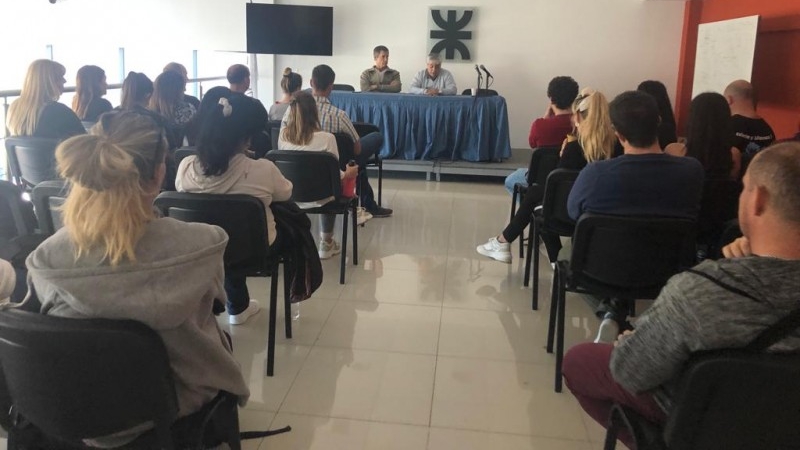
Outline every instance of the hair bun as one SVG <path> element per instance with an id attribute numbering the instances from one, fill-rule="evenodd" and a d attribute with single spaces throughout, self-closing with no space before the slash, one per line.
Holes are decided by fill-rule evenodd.
<path id="1" fill-rule="evenodd" d="M 56 154 L 59 171 L 63 177 L 75 184 L 97 191 L 104 191 L 126 182 L 130 179 L 138 180 L 139 172 L 131 156 L 117 145 L 110 142 L 107 137 L 93 134 L 76 136 L 65 141 L 57 148 Z"/>
<path id="2" fill-rule="evenodd" d="M 292 69 L 288 67 L 286 68 L 285 68 L 283 73 L 283 77 L 289 77 L 292 73 Z"/>

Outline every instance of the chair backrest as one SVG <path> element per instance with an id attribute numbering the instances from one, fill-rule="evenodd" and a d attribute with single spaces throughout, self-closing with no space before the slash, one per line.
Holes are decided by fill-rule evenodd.
<path id="1" fill-rule="evenodd" d="M 339 156 L 339 166 L 343 171 L 349 160 L 355 160 L 354 143 L 351 137 L 347 134 L 339 132 L 341 133 L 334 133 L 335 139 L 336 139 Z"/>
<path id="2" fill-rule="evenodd" d="M 180 165 L 181 161 L 185 158 L 189 156 L 196 155 L 197 153 L 197 148 L 194 146 L 187 146 L 176 149 L 174 153 L 174 158 L 176 167 Z"/>
<path id="3" fill-rule="evenodd" d="M 22 192 L 19 187 L 5 180 L 0 180 L 0 241 L 5 241 L 10 240 L 16 237 L 28 235 L 34 232 L 27 216 L 30 216 L 30 204 L 22 199 Z M 28 208 L 28 214 L 24 211 Z"/>
<path id="4" fill-rule="evenodd" d="M 355 90 L 354 86 L 347 84 L 333 84 L 332 90 L 337 91 L 355 92 Z"/>
<path id="5" fill-rule="evenodd" d="M 282 122 L 281 120 L 268 120 L 266 130 L 269 132 L 271 141 L 271 150 L 278 150 L 278 142 L 280 130 Z"/>
<path id="6" fill-rule="evenodd" d="M 559 159 L 559 147 L 553 146 L 551 147 L 538 147 L 533 149 L 529 163 L 527 179 L 529 185 L 537 184 L 543 187 L 546 183 L 547 177 L 557 167 Z"/>
<path id="7" fill-rule="evenodd" d="M 380 133 L 380 128 L 376 125 L 370 123 L 362 122 L 353 122 L 353 125 L 356 131 L 360 138 L 362 138 L 367 135 L 371 133 L 376 132 Z"/>
<path id="8" fill-rule="evenodd" d="M 40 231 L 42 234 L 51 235 L 64 226 L 60 210 L 67 196 L 68 192 L 65 181 L 59 180 L 51 180 L 37 184 L 33 189 L 32 194 Z"/>
<path id="9" fill-rule="evenodd" d="M 724 228 L 725 223 L 738 217 L 738 200 L 743 186 L 739 181 L 726 178 L 705 178 L 703 192 L 698 219 L 698 239 L 709 243 L 717 241 Z"/>
<path id="10" fill-rule="evenodd" d="M 269 273 L 268 259 L 269 255 L 266 215 L 264 204 L 258 198 L 241 194 L 208 194 L 176 192 L 162 192 L 155 200 L 154 204 L 164 216 L 187 222 L 197 222 L 220 226 L 227 234 L 229 239 L 224 256 L 224 260 L 226 272 L 254 276 L 263 276 Z"/>
<path id="11" fill-rule="evenodd" d="M 570 267 L 574 284 L 604 288 L 618 293 L 620 297 L 642 299 L 655 298 L 671 276 L 693 266 L 695 261 L 695 221 L 683 218 L 649 217 L 631 217 L 613 216 L 585 213 L 578 220 L 573 238 L 573 246 Z"/>
<path id="12" fill-rule="evenodd" d="M 11 309 L 0 311 L 0 358 L 7 388 L 16 411 L 48 435 L 76 443 L 82 439 L 109 435 L 152 420 L 169 437 L 169 427 L 177 416 L 178 408 L 171 368 L 163 342 L 155 331 L 140 323 L 128 320 L 82 319 L 63 318 Z"/>
<path id="13" fill-rule="evenodd" d="M 670 450 L 702 449 L 707 450 L 800 449 L 800 367 L 800 354 L 762 354 L 728 350 L 712 352 L 694 357 L 684 372 L 680 388 L 666 426 L 664 436 Z"/>
<path id="14" fill-rule="evenodd" d="M 488 89 L 480 88 L 482 89 L 478 89 L 477 96 L 481 97 L 490 96 L 497 96 L 498 94 L 496 90 Z M 462 91 L 462 95 L 467 96 L 472 96 L 473 94 L 473 89 L 465 89 Z"/>
<path id="15" fill-rule="evenodd" d="M 570 236 L 574 233 L 575 222 L 569 215 L 567 209 L 567 201 L 572 188 L 580 171 L 564 169 L 556 169 L 548 175 L 544 191 L 542 205 L 542 210 L 543 226 L 548 230 L 563 236 Z"/>
<path id="16" fill-rule="evenodd" d="M 274 162 L 284 176 L 293 183 L 292 200 L 296 202 L 312 202 L 331 197 L 341 198 L 341 183 L 339 167 L 339 162 L 333 154 L 320 151 L 307 151 L 273 150 L 267 154 L 267 158 Z"/>
<path id="17" fill-rule="evenodd" d="M 55 156 L 55 150 L 60 141 L 56 139 L 31 137 L 10 137 L 5 140 L 10 174 L 15 183 L 24 189 L 29 190 L 42 181 L 57 179 Z"/>

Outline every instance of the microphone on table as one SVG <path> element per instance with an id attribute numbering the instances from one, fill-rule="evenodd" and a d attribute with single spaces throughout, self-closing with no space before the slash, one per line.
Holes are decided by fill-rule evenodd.
<path id="1" fill-rule="evenodd" d="M 490 72 L 486 69 L 484 65 L 481 64 L 479 67 L 484 71 L 488 79 L 489 78 L 493 78 L 493 77 Z M 477 68 L 479 66 L 476 66 L 476 70 Z"/>

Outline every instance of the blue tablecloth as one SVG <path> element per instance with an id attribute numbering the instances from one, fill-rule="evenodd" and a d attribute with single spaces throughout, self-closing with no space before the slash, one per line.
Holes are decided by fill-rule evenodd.
<path id="1" fill-rule="evenodd" d="M 372 123 L 380 127 L 384 135 L 384 145 L 380 152 L 381 158 L 394 158 L 408 160 L 436 160 L 494 161 L 509 158 L 511 154 L 507 107 L 505 99 L 499 96 L 487 97 L 455 96 L 432 97 L 423 95 L 372 93 L 353 93 L 333 91 L 329 100 L 348 114 L 352 121 Z"/>

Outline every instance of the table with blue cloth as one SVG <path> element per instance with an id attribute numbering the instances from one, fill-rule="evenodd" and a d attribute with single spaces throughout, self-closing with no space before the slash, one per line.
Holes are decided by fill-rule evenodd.
<path id="1" fill-rule="evenodd" d="M 380 151 L 381 158 L 393 158 L 407 160 L 460 160 L 476 162 L 485 161 L 496 161 L 509 158 L 511 153 L 507 107 L 505 99 L 499 96 L 483 97 L 461 96 L 435 96 L 377 93 L 354 93 L 335 91 L 330 94 L 331 103 L 346 112 L 353 122 L 365 122 L 377 125 L 383 133 L 384 144 Z"/>

